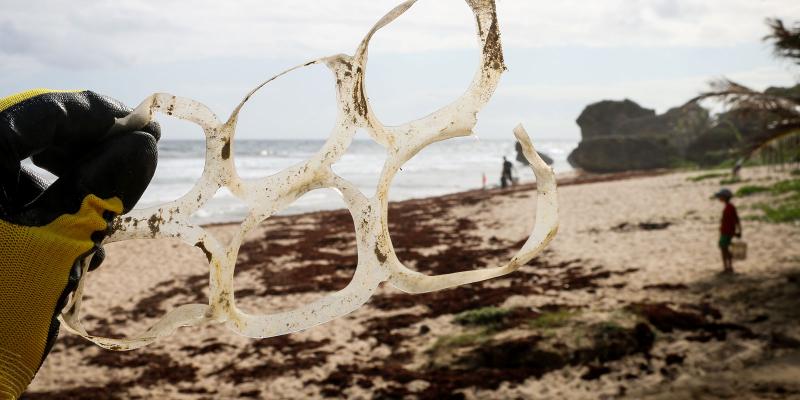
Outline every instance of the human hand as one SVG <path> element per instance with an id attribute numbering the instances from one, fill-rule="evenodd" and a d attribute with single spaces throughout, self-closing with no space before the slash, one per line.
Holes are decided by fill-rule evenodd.
<path id="1" fill-rule="evenodd" d="M 158 124 L 150 124 L 138 131 L 108 133 L 115 121 L 132 111 L 117 101 L 90 91 L 60 92 L 38 89 L 0 99 L 0 398 L 17 398 L 29 383 L 54 344 L 59 328 L 57 317 L 80 279 L 82 261 L 92 254 L 91 268 L 96 268 L 103 260 L 102 240 L 108 235 L 113 218 L 132 209 L 150 182 L 157 163 L 157 140 L 161 137 Z M 29 157 L 38 166 L 56 175 L 58 179 L 48 187 L 33 173 L 21 167 L 20 161 Z"/>

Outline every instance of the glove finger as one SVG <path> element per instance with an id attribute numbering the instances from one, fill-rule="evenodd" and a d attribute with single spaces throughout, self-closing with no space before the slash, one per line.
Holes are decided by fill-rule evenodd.
<path id="1" fill-rule="evenodd" d="M 150 134 L 139 131 L 126 134 L 115 135 L 101 144 L 92 155 L 87 158 L 80 168 L 80 180 L 82 185 L 101 198 L 117 197 L 122 201 L 124 213 L 128 211 L 134 207 L 148 186 L 157 166 L 157 148 L 156 141 Z"/>
<path id="2" fill-rule="evenodd" d="M 129 114 L 131 110 L 119 101 L 90 91 L 77 92 L 52 92 L 40 94 L 24 100 L 2 111 L 3 117 L 7 122 L 0 129 L 0 136 L 9 139 L 0 150 L 18 161 L 34 155 L 36 164 L 60 176 L 69 171 L 75 160 L 83 155 L 97 143 L 106 139 L 109 130 L 116 118 L 120 118 Z M 160 127 L 152 123 L 141 130 L 151 136 L 156 140 L 160 139 Z"/>
<path id="3" fill-rule="evenodd" d="M 81 160 L 72 166 L 71 171 L 58 179 L 20 213 L 9 218 L 17 223 L 30 226 L 40 226 L 49 223 L 60 215 L 77 213 L 85 197 L 91 194 L 103 199 L 119 198 L 123 205 L 123 213 L 133 208 L 147 187 L 155 171 L 157 163 L 157 145 L 152 135 L 138 131 L 130 133 L 114 135 L 101 143 Z M 113 219 L 114 215 L 102 215 L 107 220 Z M 94 241 L 99 243 L 103 238 Z"/>
<path id="4" fill-rule="evenodd" d="M 90 262 L 89 267 L 89 271 L 93 271 L 101 265 L 105 258 L 106 254 L 104 249 L 102 245 L 98 245 Z"/>
<path id="5" fill-rule="evenodd" d="M 35 199 L 44 191 L 47 186 L 45 180 L 27 166 L 22 166 L 15 186 L 14 195 L 8 198 L 3 198 L 0 201 L 0 217 L 4 217 L 10 214 L 14 214 L 18 212 Z"/>

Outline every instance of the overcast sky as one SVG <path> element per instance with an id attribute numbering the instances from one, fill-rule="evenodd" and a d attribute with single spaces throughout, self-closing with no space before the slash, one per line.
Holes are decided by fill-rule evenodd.
<path id="1" fill-rule="evenodd" d="M 303 61 L 337 53 L 352 53 L 365 31 L 398 1 L 376 0 L 299 0 L 191 1 L 163 0 L 83 1 L 31 0 L 3 2 L 0 6 L 0 93 L 7 94 L 33 87 L 88 88 L 117 98 L 134 106 L 151 92 L 167 92 L 200 100 L 224 118 L 251 87 L 280 70 Z M 512 126 L 522 121 L 535 138 L 578 139 L 579 130 L 574 121 L 585 105 L 599 100 L 628 98 L 661 112 L 694 96 L 710 79 L 725 76 L 757 88 L 795 83 L 800 68 L 774 58 L 769 45 L 760 40 L 768 32 L 763 20 L 768 17 L 800 18 L 800 0 L 568 0 L 564 1 L 498 0 L 498 10 L 508 69 L 490 105 L 479 115 L 478 136 L 488 138 L 510 138 Z M 458 96 L 466 88 L 476 68 L 478 51 L 472 18 L 464 0 L 421 0 L 406 15 L 375 36 L 367 76 L 367 92 L 380 119 L 388 124 L 396 124 L 428 114 Z M 325 138 L 334 120 L 333 76 L 323 67 L 315 66 L 286 77 L 267 88 L 244 110 L 238 138 Z M 187 124 L 166 122 L 164 138 L 201 138 L 201 132 Z"/>

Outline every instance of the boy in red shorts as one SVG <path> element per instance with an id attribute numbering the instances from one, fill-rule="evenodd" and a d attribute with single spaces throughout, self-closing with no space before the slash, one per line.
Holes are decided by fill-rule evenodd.
<path id="1" fill-rule="evenodd" d="M 720 231 L 719 246 L 721 250 L 724 270 L 724 272 L 733 273 L 732 260 L 732 255 L 730 249 L 731 242 L 734 236 L 740 238 L 742 234 L 741 226 L 737 211 L 735 207 L 731 202 L 733 195 L 730 190 L 723 188 L 713 196 L 725 204 L 721 220 Z"/>

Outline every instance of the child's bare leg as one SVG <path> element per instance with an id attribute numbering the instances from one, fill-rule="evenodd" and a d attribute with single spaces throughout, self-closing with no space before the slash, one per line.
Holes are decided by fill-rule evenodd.
<path id="1" fill-rule="evenodd" d="M 732 263 L 732 255 L 729 249 L 730 248 L 723 248 L 721 249 L 723 261 L 724 271 L 729 272 L 733 272 Z"/>
<path id="2" fill-rule="evenodd" d="M 721 257 L 723 265 L 723 270 L 726 271 L 727 271 L 727 264 L 725 254 L 725 250 L 724 248 L 720 248 L 721 252 Z"/>

